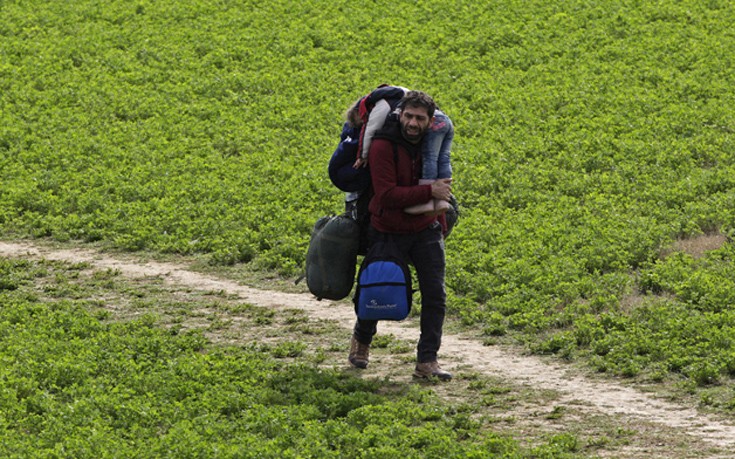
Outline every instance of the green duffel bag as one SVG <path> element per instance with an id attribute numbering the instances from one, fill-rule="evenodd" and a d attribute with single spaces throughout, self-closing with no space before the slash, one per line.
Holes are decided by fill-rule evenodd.
<path id="1" fill-rule="evenodd" d="M 334 216 L 322 217 L 314 225 L 306 257 L 306 270 L 305 274 L 308 287 L 311 293 L 319 299 L 341 300 L 349 295 L 354 285 L 358 252 L 360 241 L 360 226 L 348 213 Z"/>

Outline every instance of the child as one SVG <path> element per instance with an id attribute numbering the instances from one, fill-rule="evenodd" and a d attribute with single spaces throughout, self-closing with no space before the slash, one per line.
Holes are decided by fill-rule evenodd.
<path id="1" fill-rule="evenodd" d="M 418 184 L 430 184 L 438 179 L 451 178 L 452 174 L 450 159 L 450 152 L 454 135 L 453 125 L 449 117 L 438 109 L 434 113 L 433 121 L 426 135 L 422 145 L 422 178 Z M 449 210 L 451 204 L 447 201 L 435 199 L 425 204 L 414 206 L 404 209 L 405 212 L 413 214 L 426 213 L 440 214 Z"/>
<path id="2" fill-rule="evenodd" d="M 354 164 L 355 168 L 365 167 L 368 162 L 368 154 L 373 135 L 384 125 L 387 118 L 393 113 L 400 110 L 399 103 L 408 90 L 404 87 L 383 85 L 359 100 L 346 113 L 347 123 L 354 127 L 361 127 L 361 135 L 358 149 L 359 155 Z M 437 109 L 434 115 L 432 124 L 424 139 L 422 146 L 422 178 L 419 183 L 423 185 L 433 183 L 436 179 L 451 178 L 452 174 L 450 159 L 450 154 L 454 133 L 454 128 L 449 116 Z M 451 207 L 448 201 L 434 199 L 424 204 L 409 207 L 403 210 L 412 214 L 419 214 L 428 213 L 437 215 L 445 212 Z"/>

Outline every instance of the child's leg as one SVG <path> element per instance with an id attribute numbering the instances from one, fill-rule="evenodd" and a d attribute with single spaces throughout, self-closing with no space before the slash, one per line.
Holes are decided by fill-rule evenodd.
<path id="1" fill-rule="evenodd" d="M 450 155 L 454 134 L 454 128 L 450 118 L 438 110 L 435 114 L 435 124 L 438 119 L 442 125 L 441 129 L 444 133 L 440 144 L 437 150 L 437 174 L 436 178 L 452 178 L 452 170 L 450 160 Z"/>
<path id="2" fill-rule="evenodd" d="M 422 144 L 422 178 L 418 184 L 430 184 L 436 180 L 438 171 L 438 160 L 446 128 L 446 122 L 441 118 L 436 117 L 440 113 L 437 109 L 432 125 L 427 132 Z M 404 211 L 410 214 L 434 214 L 436 209 L 435 199 L 432 199 L 425 203 L 407 207 Z"/>
<path id="3" fill-rule="evenodd" d="M 423 165 L 422 178 L 427 179 L 446 178 L 451 177 L 451 169 L 448 175 L 443 177 L 439 174 L 441 165 L 444 173 L 449 165 L 449 152 L 454 134 L 454 129 L 450 119 L 442 112 L 437 110 L 434 115 L 434 120 L 426 135 L 422 145 L 422 159 Z"/>
<path id="4" fill-rule="evenodd" d="M 454 136 L 454 126 L 448 116 L 439 110 L 434 113 L 434 121 L 428 131 L 421 147 L 421 157 L 423 165 L 420 184 L 430 184 L 438 178 L 450 178 L 452 174 L 452 167 L 449 161 L 449 156 Z M 451 205 L 446 201 L 434 199 L 427 203 L 409 207 L 404 210 L 411 214 L 422 214 L 426 213 L 438 215 L 447 211 Z"/>
<path id="5" fill-rule="evenodd" d="M 450 159 L 450 152 L 454 135 L 454 129 L 451 120 L 442 112 L 437 110 L 434 115 L 434 120 L 432 125 L 424 140 L 422 147 L 422 163 L 423 161 L 422 180 L 425 183 L 430 183 L 439 178 L 451 178 L 452 174 Z M 426 206 L 415 206 L 406 211 L 410 213 L 428 213 L 437 215 L 446 212 L 450 207 L 449 202 L 441 200 L 433 199 L 429 204 L 431 209 L 426 212 Z"/>

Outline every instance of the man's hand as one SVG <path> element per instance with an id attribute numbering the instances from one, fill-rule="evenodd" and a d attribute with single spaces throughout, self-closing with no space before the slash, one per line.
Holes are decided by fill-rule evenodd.
<path id="1" fill-rule="evenodd" d="M 452 178 L 447 178 L 445 179 L 439 179 L 432 183 L 431 187 L 432 193 L 432 198 L 448 201 L 450 201 L 452 193 L 451 192 L 451 188 Z"/>

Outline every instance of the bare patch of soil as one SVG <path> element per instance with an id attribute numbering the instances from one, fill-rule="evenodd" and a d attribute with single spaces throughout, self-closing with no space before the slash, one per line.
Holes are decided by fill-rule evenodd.
<path id="1" fill-rule="evenodd" d="M 512 380 L 514 384 L 525 385 L 534 389 L 553 391 L 555 395 L 554 405 L 571 407 L 574 416 L 589 416 L 608 415 L 620 420 L 622 429 L 635 424 L 635 428 L 652 431 L 651 439 L 660 436 L 661 445 L 654 444 L 639 451 L 632 446 L 625 457 L 667 457 L 665 444 L 697 442 L 719 451 L 735 451 L 735 425 L 717 420 L 702 414 L 693 408 L 666 401 L 636 389 L 611 382 L 595 381 L 573 373 L 568 367 L 560 363 L 522 354 L 518 349 L 504 346 L 485 346 L 478 340 L 455 334 L 444 334 L 440 358 L 449 371 L 475 373 Z M 308 294 L 260 290 L 192 271 L 176 264 L 157 262 L 138 262 L 118 256 L 112 257 L 90 250 L 74 249 L 54 249 L 24 242 L 0 242 L 0 256 L 20 258 L 39 258 L 77 263 L 85 262 L 98 269 L 113 269 L 131 278 L 158 277 L 169 283 L 201 291 L 220 291 L 254 305 L 283 311 L 297 309 L 313 317 L 330 319 L 348 331 L 354 325 L 354 312 L 342 303 L 318 301 Z M 399 339 L 415 341 L 418 334 L 416 321 L 408 320 L 403 322 L 385 322 L 380 324 L 379 334 L 391 334 Z M 451 384 L 438 386 L 437 394 L 452 398 Z M 551 423 L 555 415 L 551 406 L 548 413 L 538 417 L 541 422 Z M 708 455 L 701 451 L 693 457 L 735 457 L 721 454 Z M 378 360 L 371 362 L 371 367 L 379 365 L 381 356 L 377 356 Z"/>
<path id="2" fill-rule="evenodd" d="M 677 240 L 672 246 L 671 250 L 687 253 L 694 258 L 700 258 L 707 252 L 721 248 L 727 241 L 727 237 L 720 233 L 710 233 L 690 238 Z"/>

